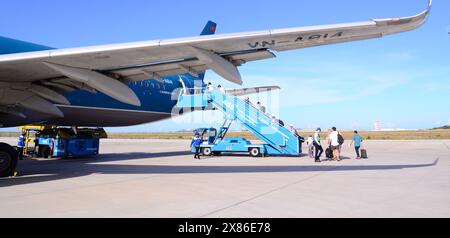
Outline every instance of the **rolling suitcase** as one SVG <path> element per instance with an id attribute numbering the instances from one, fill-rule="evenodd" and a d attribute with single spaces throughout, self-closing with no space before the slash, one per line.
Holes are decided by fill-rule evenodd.
<path id="1" fill-rule="evenodd" d="M 334 156 L 333 157 L 333 152 L 331 148 L 327 148 L 325 152 L 326 156 L 328 159 L 332 159 Z"/>
<path id="2" fill-rule="evenodd" d="M 365 149 L 361 149 L 361 158 L 364 159 L 368 159 L 368 157 L 367 150 Z"/>

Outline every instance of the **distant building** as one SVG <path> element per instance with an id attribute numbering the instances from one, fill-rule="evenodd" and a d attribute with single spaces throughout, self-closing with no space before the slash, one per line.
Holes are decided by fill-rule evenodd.
<path id="1" fill-rule="evenodd" d="M 376 121 L 374 124 L 374 127 L 375 131 L 380 131 L 382 129 L 381 122 L 380 121 Z"/>

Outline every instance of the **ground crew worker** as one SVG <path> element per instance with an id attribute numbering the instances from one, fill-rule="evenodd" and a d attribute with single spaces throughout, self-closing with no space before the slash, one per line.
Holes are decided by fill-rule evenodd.
<path id="1" fill-rule="evenodd" d="M 24 151 L 25 143 L 26 132 L 24 131 L 22 131 L 21 135 L 18 140 L 17 148 L 18 154 L 18 158 L 19 160 L 23 160 Z"/>
<path id="2" fill-rule="evenodd" d="M 321 144 L 321 137 L 320 139 L 321 128 L 317 128 L 316 132 L 313 139 L 314 139 L 313 144 L 315 148 L 315 161 L 316 163 L 320 163 L 321 162 L 320 158 L 324 150 Z"/>
<path id="3" fill-rule="evenodd" d="M 201 159 L 200 154 L 200 147 L 203 142 L 203 140 L 200 136 L 199 134 L 196 134 L 191 143 L 191 148 L 194 147 L 195 147 L 195 154 L 194 159 L 199 159 L 199 160 Z"/>
<path id="4" fill-rule="evenodd" d="M 195 136 L 200 135 L 198 130 L 194 130 L 194 134 L 193 138 L 194 140 Z"/>

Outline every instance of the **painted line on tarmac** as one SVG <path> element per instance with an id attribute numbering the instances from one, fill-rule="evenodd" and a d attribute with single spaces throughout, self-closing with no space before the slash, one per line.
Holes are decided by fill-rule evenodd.
<path id="1" fill-rule="evenodd" d="M 444 141 L 442 142 L 447 149 L 450 150 L 450 146 Z"/>
<path id="2" fill-rule="evenodd" d="M 217 210 L 215 210 L 211 212 L 198 217 L 199 218 L 205 218 L 212 215 L 229 209 L 260 198 L 285 189 L 290 187 L 307 181 L 320 176 L 321 175 L 328 172 L 334 171 L 338 171 L 343 165 L 341 166 L 334 166 L 333 168 L 326 170 L 320 172 L 311 176 L 292 183 L 279 187 L 264 193 L 254 196 L 250 198 L 233 204 Z"/>

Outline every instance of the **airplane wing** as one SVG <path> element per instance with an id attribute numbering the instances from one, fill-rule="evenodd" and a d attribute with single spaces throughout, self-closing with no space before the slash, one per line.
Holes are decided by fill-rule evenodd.
<path id="1" fill-rule="evenodd" d="M 242 84 L 242 80 L 238 67 L 248 62 L 266 59 L 274 58 L 276 52 L 375 38 L 397 33 L 413 30 L 424 24 L 431 9 L 431 0 L 428 8 L 418 15 L 402 18 L 377 19 L 364 22 L 306 27 L 249 32 L 234 34 L 204 36 L 166 40 L 161 40 L 78 48 L 41 51 L 37 52 L 0 55 L 0 97 L 0 111 L 4 112 L 9 109 L 4 106 L 16 104 L 20 101 L 25 106 L 33 104 L 36 109 L 36 100 L 44 104 L 43 98 L 62 104 L 67 102 L 61 95 L 54 92 L 69 90 L 75 88 L 93 91 L 100 91 L 122 102 L 138 106 L 140 102 L 136 95 L 126 86 L 126 82 L 143 80 L 150 78 L 160 79 L 161 77 L 188 73 L 196 76 L 201 72 L 210 69 L 231 82 Z M 30 99 L 30 91 L 34 92 L 34 98 Z M 7 95 L 14 95 L 15 100 L 11 98 Z"/>
<path id="2" fill-rule="evenodd" d="M 225 93 L 229 95 L 238 96 L 238 97 L 243 96 L 251 95 L 261 93 L 269 92 L 282 89 L 278 86 L 265 86 L 263 87 L 244 88 L 242 89 L 234 89 L 226 90 Z"/>

